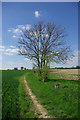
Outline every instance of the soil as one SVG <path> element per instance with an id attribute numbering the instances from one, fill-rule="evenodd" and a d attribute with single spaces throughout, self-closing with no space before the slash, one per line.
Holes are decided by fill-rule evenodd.
<path id="1" fill-rule="evenodd" d="M 61 73 L 57 75 L 59 76 L 58 77 L 62 79 L 73 80 L 79 80 L 80 78 L 78 75 L 77 77 L 78 73 L 80 76 L 80 70 L 78 69 L 55 69 L 55 71 L 50 73 Z"/>
<path id="2" fill-rule="evenodd" d="M 58 73 L 71 74 L 80 74 L 79 70 L 77 69 L 57 69 L 57 71 L 56 69 L 54 73 Z"/>

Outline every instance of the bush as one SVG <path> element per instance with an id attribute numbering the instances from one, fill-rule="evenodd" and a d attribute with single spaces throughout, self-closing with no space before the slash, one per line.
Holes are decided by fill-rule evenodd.
<path id="1" fill-rule="evenodd" d="M 44 66 L 46 67 L 40 68 L 37 70 L 38 76 L 40 81 L 44 82 L 48 80 L 48 67 Z"/>
<path id="2" fill-rule="evenodd" d="M 80 66 L 76 66 L 76 69 L 80 69 Z"/>
<path id="3" fill-rule="evenodd" d="M 24 67 L 21 67 L 21 69 L 22 71 Z"/>
<path id="4" fill-rule="evenodd" d="M 14 68 L 14 70 L 18 70 L 18 68 Z"/>
<path id="5" fill-rule="evenodd" d="M 26 68 L 23 69 L 26 70 Z"/>

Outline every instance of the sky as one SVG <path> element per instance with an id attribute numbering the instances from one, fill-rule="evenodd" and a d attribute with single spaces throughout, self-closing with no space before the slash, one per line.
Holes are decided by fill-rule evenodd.
<path id="1" fill-rule="evenodd" d="M 65 64 L 59 64 L 51 63 L 50 66 L 53 67 L 70 67 L 78 65 L 78 54 L 77 56 L 78 50 L 78 3 L 76 2 L 40 2 L 41 3 L 37 2 L 3 2 L 2 5 L 2 45 L 0 45 L 0 53 L 2 53 L 2 68 L 1 67 L 1 61 L 0 63 L 0 69 L 13 69 L 14 67 L 18 67 L 19 68 L 22 66 L 28 68 L 26 69 L 31 69 L 33 65 L 33 61 L 31 61 L 23 56 L 18 55 L 17 49 L 16 45 L 17 45 L 18 40 L 17 36 L 19 35 L 19 28 L 21 27 L 23 28 L 25 24 L 27 27 L 28 30 L 31 24 L 32 25 L 35 23 L 37 23 L 42 20 L 46 23 L 49 21 L 50 22 L 55 22 L 56 24 L 60 24 L 66 28 L 66 32 L 68 35 L 68 37 L 66 39 L 69 44 L 70 44 L 72 49 L 75 56 L 72 61 L 69 61 Z M 1 56 L 0 59 L 1 60 Z"/>

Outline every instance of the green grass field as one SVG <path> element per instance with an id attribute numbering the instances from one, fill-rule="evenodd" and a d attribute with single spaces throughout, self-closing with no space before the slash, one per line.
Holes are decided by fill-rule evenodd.
<path id="1" fill-rule="evenodd" d="M 40 102 L 47 110 L 50 115 L 54 117 L 61 118 L 77 118 L 78 116 L 78 81 L 64 80 L 58 78 L 58 75 L 57 77 L 55 72 L 52 76 L 52 74 L 50 74 L 49 79 L 49 81 L 43 83 L 43 82 L 38 81 L 37 75 L 34 74 L 30 71 L 26 76 L 26 80 L 27 80 L 29 85 L 33 92 L 37 97 Z M 60 88 L 56 89 L 54 88 L 55 84 L 61 84 Z M 66 86 L 68 87 L 65 87 Z"/>
<path id="2" fill-rule="evenodd" d="M 27 72 L 25 71 L 21 71 L 17 70 L 19 71 L 12 70 L 14 71 L 10 70 L 12 71 L 8 70 L 10 71 L 2 71 L 2 77 L 3 75 L 2 84 L 2 95 L 3 93 L 2 100 L 2 117 L 4 120 L 6 119 L 10 119 L 14 118 L 14 119 L 18 118 L 16 119 L 29 118 L 35 118 L 38 116 L 34 115 L 34 111 L 36 110 L 32 109 L 33 108 L 33 104 L 30 98 L 26 92 L 25 93 L 25 89 L 23 81 L 23 75 Z"/>
<path id="3" fill-rule="evenodd" d="M 3 96 L 2 97 L 3 103 L 2 110 L 3 114 L 2 115 L 3 119 L 7 118 L 16 118 L 20 119 L 25 118 L 36 118 L 39 116 L 35 115 L 35 109 L 33 104 L 30 98 L 26 92 L 25 91 L 25 87 L 23 82 L 23 78 L 24 74 L 26 75 L 26 79 L 32 91 L 36 96 L 38 100 L 47 110 L 49 115 L 50 115 L 57 118 L 77 118 L 78 116 L 78 81 L 73 81 L 69 80 L 59 79 L 59 78 L 56 73 L 52 74 L 50 74 L 49 79 L 47 82 L 40 82 L 38 79 L 37 75 L 35 73 L 34 75 L 32 71 L 27 71 L 21 70 L 23 71 L 17 70 L 6 70 L 2 71 L 2 73 L 3 78 L 2 81 L 2 92 Z M 60 88 L 56 89 L 54 88 L 55 84 L 61 84 Z M 65 87 L 66 86 L 68 87 Z"/>

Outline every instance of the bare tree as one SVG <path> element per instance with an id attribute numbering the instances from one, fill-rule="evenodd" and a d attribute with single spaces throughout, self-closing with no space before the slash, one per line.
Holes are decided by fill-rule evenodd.
<path id="1" fill-rule="evenodd" d="M 57 25 L 54 23 L 48 22 L 47 24 L 43 24 L 45 23 L 41 21 L 42 22 L 37 23 L 30 27 L 30 29 L 26 29 L 26 25 L 24 30 L 22 30 L 21 35 L 18 42 L 19 52 L 20 55 L 23 55 L 28 58 L 33 60 L 36 64 L 37 68 L 39 69 L 40 73 L 41 75 L 41 73 L 40 69 L 46 66 L 46 68 L 51 61 L 58 63 L 64 63 L 69 59 L 70 59 L 72 55 L 71 51 L 72 52 L 69 45 L 66 43 L 65 38 L 67 36 L 65 30 L 65 28 L 59 25 Z"/>

